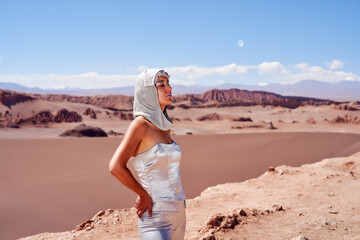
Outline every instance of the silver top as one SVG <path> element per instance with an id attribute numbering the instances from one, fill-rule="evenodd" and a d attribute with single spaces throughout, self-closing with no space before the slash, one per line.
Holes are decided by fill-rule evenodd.
<path id="1" fill-rule="evenodd" d="M 131 160 L 135 170 L 139 177 L 140 183 L 142 186 L 149 194 L 152 198 L 154 202 L 163 201 L 181 201 L 185 200 L 185 196 L 181 181 L 180 173 L 179 171 L 181 155 L 181 150 L 177 143 L 173 141 L 171 144 L 161 143 L 156 144 L 148 150 L 129 159 Z"/>

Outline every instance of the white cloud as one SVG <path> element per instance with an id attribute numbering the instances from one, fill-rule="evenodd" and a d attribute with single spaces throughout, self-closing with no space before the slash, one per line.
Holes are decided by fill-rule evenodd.
<path id="1" fill-rule="evenodd" d="M 107 88 L 125 86 L 134 85 L 137 75 L 102 75 L 95 72 L 90 72 L 86 73 L 72 75 L 50 74 L 42 74 L 20 75 L 0 75 L 0 82 L 12 82 L 20 84 L 26 86 L 30 87 L 51 88 L 64 88 L 65 86 L 71 88 L 81 88 L 85 89 L 98 88 Z"/>
<path id="2" fill-rule="evenodd" d="M 294 69 L 299 71 L 298 73 L 292 74 L 288 76 L 288 79 L 295 81 L 295 82 L 305 80 L 315 80 L 327 82 L 336 82 L 346 80 L 351 81 L 360 80 L 360 77 L 355 74 L 351 72 L 335 71 L 331 70 L 327 70 L 321 67 L 317 66 L 310 66 L 306 63 L 301 63 L 293 66 Z"/>
<path id="3" fill-rule="evenodd" d="M 164 69 L 169 72 L 170 75 L 174 75 L 174 76 L 186 78 L 190 79 L 194 79 L 201 78 L 205 76 L 211 76 L 216 74 L 221 75 L 231 75 L 246 74 L 249 69 L 253 69 L 257 67 L 249 65 L 248 66 L 233 64 L 228 64 L 230 65 L 226 65 L 217 67 L 199 67 L 195 65 L 191 65 L 180 67 L 169 67 Z"/>
<path id="4" fill-rule="evenodd" d="M 285 66 L 279 62 L 275 61 L 273 62 L 264 62 L 260 64 L 257 66 L 260 74 L 268 74 L 275 75 L 286 74 L 290 72 L 285 68 Z"/>
<path id="5" fill-rule="evenodd" d="M 336 82 L 345 80 L 356 81 L 360 81 L 360 76 L 351 72 L 337 71 L 323 68 L 319 66 L 312 66 L 307 63 L 301 63 L 290 66 L 286 66 L 281 63 L 277 62 L 264 62 L 258 65 L 246 65 L 230 64 L 221 66 L 209 67 L 200 67 L 195 65 L 181 66 L 176 66 L 164 68 L 171 76 L 171 84 L 191 86 L 197 84 L 215 85 L 230 82 L 234 83 L 257 84 L 262 86 L 268 83 L 272 83 L 276 82 L 285 84 L 298 82 L 304 80 L 315 80 L 327 82 Z M 74 75 L 52 74 L 38 74 L 20 75 L 0 74 L 0 82 L 11 82 L 30 87 L 51 88 L 80 88 L 84 89 L 101 88 L 109 88 L 127 86 L 133 86 L 139 73 L 131 74 L 125 74 L 103 75 L 96 72 L 89 72 Z M 142 66 L 136 69 L 139 72 L 148 67 Z M 252 79 L 257 79 L 257 81 L 252 83 Z M 259 71 L 250 71 L 255 69 Z"/>
<path id="6" fill-rule="evenodd" d="M 244 42 L 243 40 L 238 40 L 237 43 L 239 47 L 243 47 L 245 43 Z"/>
<path id="7" fill-rule="evenodd" d="M 269 83 L 258 82 L 257 85 L 260 86 L 267 86 L 268 84 Z"/>
<path id="8" fill-rule="evenodd" d="M 334 69 L 342 68 L 344 64 L 345 63 L 338 60 L 334 60 L 331 62 L 326 62 L 326 64 L 329 68 L 333 70 Z"/>

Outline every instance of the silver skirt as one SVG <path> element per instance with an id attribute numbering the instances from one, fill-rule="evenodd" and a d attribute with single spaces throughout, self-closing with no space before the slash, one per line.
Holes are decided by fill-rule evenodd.
<path id="1" fill-rule="evenodd" d="M 169 201 L 153 202 L 153 209 L 151 217 L 148 217 L 148 211 L 147 209 L 139 219 L 138 217 L 138 229 L 141 240 L 182 240 L 184 239 L 186 223 L 186 218 L 185 209 L 186 205 L 185 200 L 178 202 L 173 201 Z"/>

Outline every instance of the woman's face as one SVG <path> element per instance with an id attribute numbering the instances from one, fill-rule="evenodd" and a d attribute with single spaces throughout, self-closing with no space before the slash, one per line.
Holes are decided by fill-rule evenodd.
<path id="1" fill-rule="evenodd" d="M 169 81 L 167 77 L 163 76 L 159 76 L 157 81 L 155 85 L 156 85 L 158 96 L 159 103 L 160 105 L 162 110 L 164 110 L 166 106 L 171 104 L 172 102 L 172 96 L 171 92 L 172 88 L 169 84 Z"/>

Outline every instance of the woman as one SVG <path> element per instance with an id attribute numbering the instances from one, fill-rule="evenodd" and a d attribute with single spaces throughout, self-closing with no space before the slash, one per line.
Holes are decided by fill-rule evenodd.
<path id="1" fill-rule="evenodd" d="M 158 69 L 149 69 L 141 73 L 137 79 L 135 85 L 133 114 L 135 118 L 128 127 L 123 139 L 112 158 L 109 167 L 111 173 L 123 184 L 135 192 L 138 196 L 135 205 L 138 217 L 138 230 L 141 239 L 184 239 L 185 227 L 186 223 L 185 216 L 185 196 L 181 182 L 179 167 L 181 155 L 181 151 L 178 145 L 170 138 L 170 129 L 172 122 L 168 116 L 166 109 L 168 105 L 172 103 L 171 87 L 169 84 L 169 76 L 165 71 Z M 140 181 L 140 185 L 126 166 L 129 159 L 133 164 Z"/>

